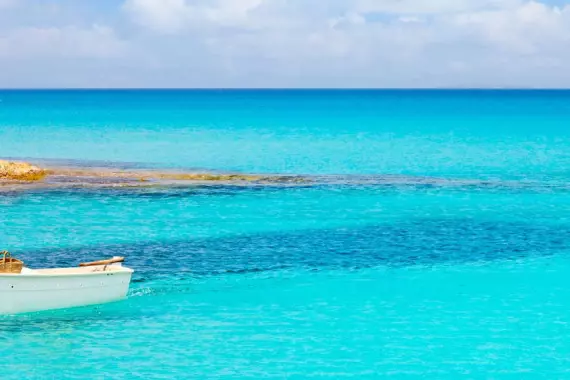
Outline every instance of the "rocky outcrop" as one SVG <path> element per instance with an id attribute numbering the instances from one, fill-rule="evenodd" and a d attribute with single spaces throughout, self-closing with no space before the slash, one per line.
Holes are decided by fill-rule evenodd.
<path id="1" fill-rule="evenodd" d="M 0 180 L 27 181 L 37 181 L 41 180 L 48 174 L 46 170 L 28 163 L 22 162 L 12 162 L 8 161 L 0 160 Z"/>

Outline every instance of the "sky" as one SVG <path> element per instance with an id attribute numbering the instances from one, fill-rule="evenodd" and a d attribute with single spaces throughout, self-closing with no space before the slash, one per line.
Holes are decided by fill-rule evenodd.
<path id="1" fill-rule="evenodd" d="M 500 88 L 509 87 L 552 88 L 570 88 L 570 0 L 527 1 L 523 0 L 0 0 L 0 88 L 266 88 L 310 87 L 315 88 Z"/>

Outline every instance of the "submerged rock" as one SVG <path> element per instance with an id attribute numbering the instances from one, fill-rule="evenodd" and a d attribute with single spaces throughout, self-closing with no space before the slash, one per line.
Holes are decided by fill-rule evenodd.
<path id="1" fill-rule="evenodd" d="M 41 168 L 31 164 L 24 162 L 15 162 L 0 160 L 0 180 L 28 181 L 38 181 L 43 179 L 48 173 L 47 171 Z"/>
<path id="2" fill-rule="evenodd" d="M 264 179 L 264 177 L 257 175 L 235 174 L 219 174 L 197 173 L 157 173 L 157 177 L 160 179 L 185 181 L 224 181 L 222 182 L 231 181 L 259 181 Z"/>
<path id="3" fill-rule="evenodd" d="M 91 178 L 97 181 L 102 181 L 105 179 L 117 179 L 134 181 L 139 182 L 160 181 L 184 181 L 200 183 L 205 182 L 236 183 L 244 182 L 253 183 L 263 182 L 264 183 L 300 183 L 306 181 L 305 177 L 297 176 L 269 175 L 231 173 L 190 173 L 170 171 L 144 170 L 127 170 L 115 171 L 103 168 L 50 168 L 48 174 L 53 178 L 60 178 L 65 177 L 70 179 Z"/>
<path id="4" fill-rule="evenodd" d="M 90 167 L 56 167 L 42 168 L 29 163 L 0 160 L 0 191 L 11 191 L 19 189 L 42 188 L 51 188 L 109 186 L 143 187 L 159 185 L 166 186 L 178 186 L 184 183 L 188 185 L 198 185 L 208 183 L 241 185 L 246 184 L 281 184 L 286 185 L 308 183 L 308 178 L 300 176 L 264 175 L 241 173 L 189 173 L 172 171 L 142 170 L 114 170 L 110 168 Z"/>

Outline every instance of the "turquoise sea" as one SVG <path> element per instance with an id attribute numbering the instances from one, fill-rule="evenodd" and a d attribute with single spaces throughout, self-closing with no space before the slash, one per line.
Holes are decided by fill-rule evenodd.
<path id="1" fill-rule="evenodd" d="M 297 186 L 269 185 L 260 186 L 224 185 L 126 189 L 89 188 L 0 192 L 0 244 L 34 267 L 73 266 L 82 261 L 116 255 L 126 255 L 128 265 L 136 270 L 127 301 L 95 307 L 0 317 L 0 379 L 128 379 L 287 378 L 570 379 L 570 91 L 307 91 L 285 90 L 11 91 L 0 91 L 0 157 L 103 167 L 142 168 L 174 168 L 187 170 L 308 175 L 315 181 Z"/>

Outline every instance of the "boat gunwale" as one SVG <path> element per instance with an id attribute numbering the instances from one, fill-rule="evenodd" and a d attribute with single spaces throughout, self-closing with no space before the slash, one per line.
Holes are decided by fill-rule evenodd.
<path id="1" fill-rule="evenodd" d="M 15 279 L 18 278 L 43 278 L 66 277 L 75 277 L 100 276 L 104 275 L 107 276 L 113 274 L 130 274 L 135 273 L 133 269 L 125 267 L 120 267 L 122 268 L 110 271 L 94 271 L 82 273 L 40 273 L 36 272 L 24 273 L 0 273 L 0 279 L 5 278 Z M 53 268 L 54 270 L 59 269 L 74 269 L 72 268 Z M 51 269 L 50 267 L 45 269 Z"/>

